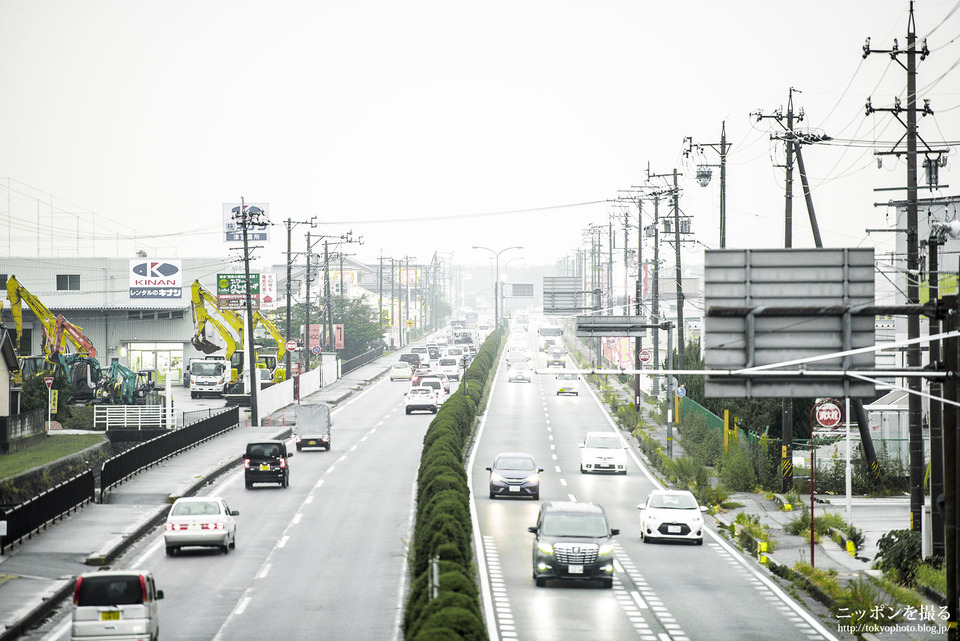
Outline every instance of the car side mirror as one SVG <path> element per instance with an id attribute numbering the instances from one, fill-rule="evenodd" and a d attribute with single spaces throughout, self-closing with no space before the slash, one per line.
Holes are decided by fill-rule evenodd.
<path id="1" fill-rule="evenodd" d="M 287 452 L 287 458 L 293 458 L 293 452 Z"/>
<path id="2" fill-rule="evenodd" d="M 237 510 L 233 510 L 229 512 L 231 516 L 237 516 L 239 515 L 239 511 Z"/>
<path id="3" fill-rule="evenodd" d="M 579 445 L 580 448 L 584 448 L 585 446 L 585 442 L 581 442 Z"/>
<path id="4" fill-rule="evenodd" d="M 544 468 L 538 468 L 538 472 L 541 473 L 544 471 Z"/>
<path id="5" fill-rule="evenodd" d="M 164 598 L 164 594 L 163 590 L 156 590 L 156 599 L 159 600 Z"/>
<path id="6" fill-rule="evenodd" d="M 538 527 L 536 526 L 529 526 L 528 529 L 529 532 L 532 533 L 536 534 L 538 531 Z"/>
<path id="7" fill-rule="evenodd" d="M 635 507 L 639 510 L 643 510 L 645 509 L 645 505 L 643 504 L 639 504 Z"/>
<path id="8" fill-rule="evenodd" d="M 708 510 L 707 506 L 700 505 L 700 511 L 706 513 Z"/>
<path id="9" fill-rule="evenodd" d="M 491 467 L 487 466 L 489 467 L 484 468 L 488 471 L 492 471 L 492 467 Z"/>
<path id="10" fill-rule="evenodd" d="M 611 528 L 610 532 L 611 536 L 618 535 L 620 534 L 620 530 L 616 528 Z"/>

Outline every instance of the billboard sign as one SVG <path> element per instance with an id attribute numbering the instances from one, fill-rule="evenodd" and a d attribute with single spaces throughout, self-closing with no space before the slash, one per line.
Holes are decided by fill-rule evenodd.
<path id="1" fill-rule="evenodd" d="M 134 299 L 182 298 L 182 265 L 180 260 L 149 260 L 140 258 L 131 260 L 129 264 L 129 298 Z"/>
<path id="2" fill-rule="evenodd" d="M 242 227 L 235 219 L 234 209 L 241 207 L 240 203 L 222 203 L 224 242 L 231 243 L 243 243 L 243 232 Z M 249 225 L 247 229 L 247 242 L 269 242 L 269 224 Z M 257 207 L 268 216 L 269 208 L 268 203 L 245 203 L 245 208 Z"/>
<path id="3" fill-rule="evenodd" d="M 217 274 L 217 306 L 226 309 L 246 309 L 246 299 L 247 289 L 244 284 L 245 280 L 245 274 Z M 260 299 L 261 295 L 259 274 L 250 274 L 250 285 L 251 305 L 254 310 L 260 309 Z"/>

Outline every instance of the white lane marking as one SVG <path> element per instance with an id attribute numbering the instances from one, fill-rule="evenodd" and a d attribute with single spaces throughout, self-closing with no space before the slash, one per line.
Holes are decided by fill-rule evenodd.
<path id="1" fill-rule="evenodd" d="M 242 615 L 248 605 L 253 598 L 250 596 L 244 596 L 239 603 L 237 607 L 234 611 L 234 615 Z"/>
<path id="2" fill-rule="evenodd" d="M 646 602 L 642 598 L 638 591 L 631 591 L 630 594 L 633 599 L 639 608 L 644 609 L 648 609 L 649 607 Z"/>
<path id="3" fill-rule="evenodd" d="M 568 497 L 569 501 L 573 502 L 577 502 L 576 496 L 572 494 L 568 494 Z"/>
<path id="4" fill-rule="evenodd" d="M 344 454 L 337 460 L 337 463 L 343 462 L 346 458 L 346 456 L 348 455 Z"/>
<path id="5" fill-rule="evenodd" d="M 257 579 L 261 579 L 266 577 L 272 567 L 272 563 L 266 563 L 256 577 Z"/>
<path id="6" fill-rule="evenodd" d="M 303 512 L 297 512 L 292 519 L 291 524 L 299 524 L 303 516 Z"/>
<path id="7" fill-rule="evenodd" d="M 318 488 L 323 484 L 324 480 L 322 478 L 318 480 L 314 487 L 314 489 L 317 489 Z"/>
<path id="8" fill-rule="evenodd" d="M 289 539 L 289 535 L 283 535 L 278 541 L 276 545 L 277 548 L 281 548 L 282 549 L 286 544 Z"/>
<path id="9" fill-rule="evenodd" d="M 161 535 L 156 542 L 152 544 L 132 563 L 131 568 L 134 569 L 138 569 L 142 567 L 148 557 L 155 553 L 159 548 L 164 546 L 164 540 Z"/>
<path id="10" fill-rule="evenodd" d="M 309 504 L 313 502 L 314 496 L 311 494 L 307 496 L 304 501 L 304 504 Z"/>
<path id="11" fill-rule="evenodd" d="M 558 464 L 556 467 L 555 465 L 555 471 L 559 474 L 562 472 L 561 468 Z"/>
<path id="12" fill-rule="evenodd" d="M 349 452 L 352 452 L 356 450 L 358 446 L 359 445 L 355 444 L 349 450 Z"/>
<path id="13" fill-rule="evenodd" d="M 567 486 L 567 481 L 563 478 L 561 478 L 560 481 L 561 485 L 565 487 Z"/>

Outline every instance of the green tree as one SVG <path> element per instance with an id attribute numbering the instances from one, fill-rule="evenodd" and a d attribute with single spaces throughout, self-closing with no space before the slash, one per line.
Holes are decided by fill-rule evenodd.
<path id="1" fill-rule="evenodd" d="M 25 377 L 22 383 L 21 402 L 21 411 L 25 412 L 40 409 L 46 410 L 48 402 L 48 393 L 43 373 L 31 376 Z M 72 399 L 72 390 L 66 376 L 61 372 L 56 372 L 54 376 L 52 388 L 58 391 L 58 412 L 54 415 L 62 418 L 70 416 L 69 404 Z"/>

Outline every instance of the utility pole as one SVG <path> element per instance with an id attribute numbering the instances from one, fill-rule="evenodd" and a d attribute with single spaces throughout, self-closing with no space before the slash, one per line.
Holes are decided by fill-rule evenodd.
<path id="1" fill-rule="evenodd" d="M 292 266 L 294 255 L 292 251 L 292 231 L 295 226 L 301 224 L 309 224 L 311 228 L 315 226 L 315 216 L 308 221 L 294 221 L 289 218 L 285 221 L 287 233 L 287 253 L 286 290 L 286 310 L 285 331 L 284 338 L 289 339 L 291 336 L 291 306 Z M 285 366 L 288 378 L 290 376 L 291 370 L 291 351 L 287 350 L 285 356 Z"/>
<path id="2" fill-rule="evenodd" d="M 254 205 L 246 206 L 243 198 L 241 198 L 241 206 L 232 208 L 233 218 L 242 228 L 245 280 L 247 330 L 249 345 L 246 349 L 248 354 L 248 373 L 251 415 L 251 422 L 254 427 L 259 426 L 258 405 L 257 401 L 258 373 L 256 367 L 257 358 L 254 346 L 254 335 L 253 312 L 250 276 L 250 248 L 248 242 L 248 227 L 267 224 L 265 211 Z"/>
<path id="3" fill-rule="evenodd" d="M 784 247 L 788 249 L 792 247 L 792 232 L 793 168 L 794 146 L 795 142 L 794 127 L 793 93 L 796 91 L 792 86 L 789 91 L 785 130 L 789 133 L 785 138 L 786 144 L 786 161 L 784 237 Z M 783 397 L 781 407 L 781 491 L 785 493 L 793 491 L 793 398 Z M 758 122 L 765 118 L 772 118 L 782 125 L 784 117 L 781 109 L 777 109 L 771 116 L 755 113 Z M 796 120 L 801 122 L 804 116 L 802 109 Z M 813 461 L 811 438 L 811 466 Z"/>
<path id="4" fill-rule="evenodd" d="M 695 145 L 701 155 L 704 147 L 708 147 L 718 153 L 720 157 L 719 165 L 703 163 L 697 165 L 697 180 L 701 187 L 706 187 L 710 182 L 712 175 L 711 167 L 720 167 L 720 211 L 719 234 L 719 249 L 725 249 L 726 225 L 726 159 L 727 153 L 732 145 L 726 142 L 725 121 L 722 122 L 721 138 L 719 143 L 694 143 L 691 137 L 684 138 L 688 145 L 684 152 L 685 157 L 689 155 Z"/>
<path id="5" fill-rule="evenodd" d="M 685 349 L 684 334 L 684 319 L 683 315 L 684 299 L 682 280 L 681 245 L 681 230 L 679 210 L 679 196 L 678 177 L 680 175 L 674 167 L 671 174 L 651 174 L 648 166 L 648 178 L 672 176 L 673 182 L 672 192 L 673 210 L 673 225 L 675 252 L 676 295 L 677 305 L 677 336 L 678 366 L 680 370 L 684 369 L 684 353 Z"/>
<path id="6" fill-rule="evenodd" d="M 913 1 L 910 1 L 906 50 L 899 50 L 896 39 L 892 48 L 887 50 L 871 49 L 869 37 L 863 48 L 864 59 L 872 53 L 886 53 L 905 69 L 907 74 L 907 92 L 906 123 L 899 116 L 904 110 L 898 96 L 893 108 L 874 108 L 869 97 L 866 104 L 866 116 L 878 111 L 892 113 L 906 128 L 906 156 L 907 170 L 906 203 L 906 250 L 907 258 L 906 281 L 906 304 L 916 304 L 919 300 L 918 274 L 920 269 L 918 236 L 917 171 L 917 105 L 916 98 L 917 54 L 923 60 L 929 53 L 925 39 L 919 52 L 917 48 Z M 923 490 L 924 462 L 921 418 L 920 379 L 911 376 L 906 383 L 909 390 L 908 404 L 911 529 L 919 532 L 921 528 L 924 499 Z M 906 356 L 908 369 L 918 369 L 921 365 L 921 346 L 915 343 L 908 346 Z M 920 320 L 918 315 L 907 315 L 907 339 L 917 339 L 920 335 Z M 926 99 L 922 111 L 923 115 L 933 114 Z M 907 60 L 905 67 L 898 57 L 905 53 Z M 901 154 L 902 150 L 895 149 L 892 153 Z"/>

